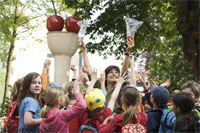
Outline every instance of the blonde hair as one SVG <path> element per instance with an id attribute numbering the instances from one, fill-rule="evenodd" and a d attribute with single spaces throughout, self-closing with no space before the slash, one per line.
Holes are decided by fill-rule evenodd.
<path id="1" fill-rule="evenodd" d="M 53 88 L 49 88 L 45 90 L 44 94 L 45 106 L 42 108 L 40 114 L 42 119 L 43 118 L 44 118 L 50 110 L 51 110 L 58 104 L 58 100 L 60 100 L 60 98 L 64 97 L 64 93 L 62 89 L 61 88 L 51 87 Z"/>
<path id="2" fill-rule="evenodd" d="M 139 92 L 136 88 L 132 87 L 128 87 L 124 89 L 122 97 L 123 103 L 127 107 L 124 113 L 123 119 L 123 123 L 124 125 L 128 123 L 126 122 L 133 121 L 133 122 L 137 119 L 136 112 L 134 106 L 139 104 L 140 100 L 140 96 Z"/>
<path id="3" fill-rule="evenodd" d="M 73 90 L 74 86 L 74 81 L 72 81 L 68 83 L 62 88 L 64 89 L 64 93 L 68 95 L 70 101 L 71 100 L 75 99 L 75 94 Z M 79 88 L 81 93 L 83 94 L 83 85 L 81 84 L 79 84 Z"/>
<path id="4" fill-rule="evenodd" d="M 20 89 L 22 86 L 23 78 L 20 79 L 17 80 L 17 82 L 16 80 L 12 88 L 11 97 L 10 95 L 11 103 L 12 103 L 18 99 L 20 91 Z"/>

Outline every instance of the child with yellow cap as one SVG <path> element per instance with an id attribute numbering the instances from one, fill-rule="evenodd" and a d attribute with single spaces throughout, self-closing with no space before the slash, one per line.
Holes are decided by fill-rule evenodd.
<path id="1" fill-rule="evenodd" d="M 115 100 L 116 100 L 120 90 L 122 84 L 124 83 L 125 79 L 125 75 L 120 76 L 117 80 L 117 84 L 115 89 L 108 104 L 107 108 L 104 108 L 105 98 L 105 96 L 101 89 L 95 88 L 93 88 L 95 81 L 96 83 L 97 77 L 97 71 L 94 69 L 91 73 L 91 79 L 92 79 L 88 88 L 88 90 L 85 96 L 87 110 L 81 114 L 80 113 L 79 119 L 80 117 L 80 127 L 79 132 L 83 133 L 86 132 L 98 132 L 100 126 L 107 117 L 111 115 L 114 107 Z"/>

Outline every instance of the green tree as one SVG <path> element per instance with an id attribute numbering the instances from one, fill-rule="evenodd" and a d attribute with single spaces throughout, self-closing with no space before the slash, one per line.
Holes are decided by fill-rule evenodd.
<path id="1" fill-rule="evenodd" d="M 184 54 L 181 48 L 183 42 L 181 38 L 177 39 L 179 40 L 176 40 L 165 42 L 165 45 L 162 46 L 161 50 L 155 51 L 153 52 L 157 54 L 152 54 L 150 55 L 153 60 L 150 65 L 150 69 L 151 77 L 154 77 L 154 80 L 160 84 L 165 82 L 168 79 L 172 80 L 171 81 L 171 85 L 169 86 L 169 90 L 172 91 L 175 89 L 180 89 L 181 85 L 187 81 L 190 80 L 194 80 L 194 75 L 192 74 L 192 70 L 190 64 L 189 66 L 189 62 L 185 59 Z"/>
<path id="2" fill-rule="evenodd" d="M 183 60 L 190 57 L 190 62 L 191 68 L 195 77 L 196 81 L 199 81 L 199 48 L 196 44 L 199 44 L 199 36 L 198 38 L 199 25 L 197 25 L 199 7 L 196 7 L 199 5 L 199 1 L 185 1 L 183 6 L 182 1 L 166 0 L 163 1 L 159 0 L 148 1 L 128 0 L 125 1 L 121 0 L 105 0 L 83 1 L 72 1 L 64 0 L 65 4 L 71 7 L 77 8 L 77 12 L 76 14 L 80 17 L 91 20 L 91 24 L 87 31 L 90 36 L 91 41 L 87 44 L 88 51 L 92 53 L 97 52 L 101 55 L 106 57 L 109 55 L 115 55 L 118 60 L 123 54 L 125 50 L 126 36 L 126 26 L 123 17 L 126 16 L 145 22 L 143 24 L 136 33 L 135 38 L 136 45 L 133 51 L 134 54 L 145 53 L 145 52 L 149 53 L 148 58 L 153 57 L 149 54 L 156 50 L 156 54 L 161 55 L 168 52 L 168 48 L 171 47 L 171 49 L 176 48 L 184 51 L 184 59 L 177 60 L 171 60 L 167 63 L 182 61 L 183 65 L 186 65 L 185 69 L 181 69 L 185 75 L 178 75 L 188 80 L 184 77 L 189 77 L 191 71 L 187 71 L 188 69 L 188 60 Z M 191 36 L 189 34 L 195 33 L 196 40 L 191 40 L 192 38 L 187 37 L 183 35 L 186 30 L 180 25 L 180 21 L 185 24 L 189 21 L 187 29 L 188 29 L 187 36 Z M 91 17 L 101 10 L 103 10 L 98 17 L 94 19 Z M 174 51 L 170 51 L 174 53 L 172 58 L 178 57 L 179 52 Z M 158 56 L 154 61 L 162 61 L 163 56 Z M 178 46 L 174 46 L 176 41 L 174 40 L 181 40 Z M 156 65 L 150 65 L 153 74 L 155 66 Z M 174 67 L 170 67 L 164 70 L 168 72 Z M 160 69 L 155 69 L 156 70 L 161 72 L 163 68 L 161 66 Z M 169 77 L 174 77 L 173 73 L 170 73 Z M 188 54 L 187 46 L 191 48 Z M 187 19 L 184 19 L 184 14 L 186 14 Z M 100 41 L 95 39 L 99 36 Z M 188 43 L 193 43 L 190 47 Z M 179 31 L 183 29 L 183 33 Z M 181 78 L 177 76 L 177 80 Z M 177 27 L 181 29 L 177 30 Z M 191 56 L 187 56 L 190 54 Z"/>
<path id="3" fill-rule="evenodd" d="M 53 15 L 54 10 L 53 10 L 51 1 L 41 0 L 25 0 L 27 1 L 21 0 L 6 0 L 1 2 L 0 3 L 0 48 L 1 54 L 0 58 L 1 64 L 6 71 L 5 84 L 4 99 L 5 101 L 5 97 L 8 97 L 10 77 L 11 68 L 11 64 L 14 59 L 13 54 L 16 40 L 20 38 L 20 36 L 21 38 L 23 33 L 27 33 L 25 37 L 23 38 L 26 38 L 27 34 L 31 34 L 34 29 L 41 24 L 43 24 L 47 19 L 47 18 L 50 14 Z M 62 15 L 63 15 L 67 8 L 58 0 L 59 1 L 55 3 L 57 8 L 58 6 L 60 10 L 56 11 Z"/>

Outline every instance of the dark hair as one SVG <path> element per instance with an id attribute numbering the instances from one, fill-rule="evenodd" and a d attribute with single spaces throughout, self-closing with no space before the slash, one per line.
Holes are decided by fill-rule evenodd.
<path id="1" fill-rule="evenodd" d="M 176 107 L 180 107 L 181 113 L 186 113 L 191 111 L 195 105 L 194 101 L 191 95 L 188 94 L 184 92 L 182 92 L 178 94 L 173 97 L 173 103 L 174 103 Z"/>
<path id="2" fill-rule="evenodd" d="M 134 106 L 138 104 L 140 100 L 140 95 L 138 90 L 134 87 L 127 87 L 123 90 L 122 99 L 123 103 L 125 104 L 127 108 L 124 113 L 123 120 L 123 124 L 125 124 L 130 121 L 135 121 L 136 119 L 135 113 Z"/>
<path id="3" fill-rule="evenodd" d="M 34 98 L 33 94 L 30 92 L 30 88 L 32 81 L 33 80 L 37 78 L 38 76 L 41 77 L 40 74 L 39 74 L 35 72 L 32 72 L 28 74 L 24 77 L 22 85 L 22 90 L 19 96 L 19 101 L 18 101 L 20 105 L 21 103 L 21 102 L 24 98 L 28 96 Z M 37 99 L 39 102 L 40 104 L 41 102 L 39 101 L 41 101 L 39 97 L 39 96 L 38 94 Z"/>
<path id="4" fill-rule="evenodd" d="M 196 82 L 192 80 L 190 81 L 189 81 L 185 83 L 181 86 L 181 91 L 182 91 L 187 88 L 190 88 L 193 93 L 194 93 L 195 97 L 195 99 L 198 99 L 200 96 L 200 84 L 199 84 Z"/>
<path id="5" fill-rule="evenodd" d="M 105 83 L 106 88 L 107 86 L 107 76 L 111 70 L 115 69 L 119 74 L 120 72 L 120 71 L 119 67 L 114 65 L 112 65 L 108 66 L 105 70 L 105 80 L 106 78 Z"/>

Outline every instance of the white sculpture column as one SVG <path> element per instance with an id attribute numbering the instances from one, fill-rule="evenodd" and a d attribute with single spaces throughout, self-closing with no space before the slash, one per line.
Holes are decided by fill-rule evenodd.
<path id="1" fill-rule="evenodd" d="M 74 55 L 78 48 L 78 37 L 77 33 L 69 32 L 54 31 L 52 32 L 48 32 L 47 35 L 47 40 L 49 48 L 54 57 L 54 81 L 56 84 L 60 84 L 64 83 L 69 82 L 69 74 L 71 61 L 71 57 Z"/>

